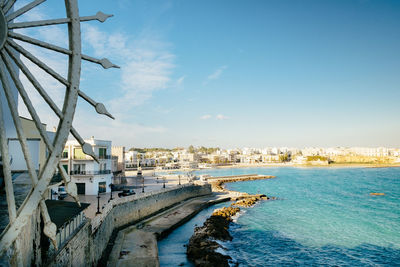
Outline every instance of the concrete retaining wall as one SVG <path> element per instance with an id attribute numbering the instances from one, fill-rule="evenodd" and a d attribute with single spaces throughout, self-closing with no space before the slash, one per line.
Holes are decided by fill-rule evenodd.
<path id="1" fill-rule="evenodd" d="M 2 254 L 0 258 L 0 266 L 16 266 L 20 265 L 25 266 L 38 266 L 42 265 L 40 254 L 40 236 L 41 232 L 40 227 L 41 220 L 39 208 L 38 210 L 34 212 L 32 216 L 26 225 L 22 226 L 21 234 L 16 238 L 16 240 L 9 249 Z"/>
<path id="2" fill-rule="evenodd" d="M 146 194 L 142 196 L 134 196 L 123 198 L 110 202 L 110 206 L 102 215 L 95 217 L 93 221 L 85 224 L 80 230 L 57 254 L 50 266 L 84 266 L 97 265 L 114 231 L 123 227 L 139 221 L 151 215 L 155 214 L 161 210 L 187 199 L 199 196 L 211 194 L 211 189 L 210 185 L 190 185 Z"/>

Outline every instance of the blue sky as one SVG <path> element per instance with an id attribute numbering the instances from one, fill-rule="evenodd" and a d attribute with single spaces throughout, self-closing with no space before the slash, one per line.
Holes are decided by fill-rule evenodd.
<path id="1" fill-rule="evenodd" d="M 116 118 L 115 122 L 96 115 L 89 106 L 82 101 L 78 102 L 77 115 L 74 123 L 83 136 L 112 140 L 115 145 L 143 147 L 168 147 L 198 145 L 227 147 L 304 146 L 385 146 L 400 147 L 400 1 L 378 0 L 321 0 L 215 1 L 142 1 L 126 0 L 104 1 L 79 1 L 81 15 L 91 15 L 99 10 L 115 15 L 105 23 L 87 22 L 82 25 L 82 41 L 84 52 L 97 57 L 108 57 L 122 69 L 104 70 L 92 64 L 83 63 L 81 89 L 100 102 L 104 102 Z M 26 18 L 52 18 L 65 15 L 60 1 L 50 1 L 26 15 Z M 48 41 L 66 45 L 65 27 L 57 26 L 49 30 L 30 34 Z M 63 68 L 54 56 L 54 68 Z M 52 58 L 44 53 L 43 57 L 51 63 Z M 52 125 L 53 119 L 48 116 L 48 126 Z"/>

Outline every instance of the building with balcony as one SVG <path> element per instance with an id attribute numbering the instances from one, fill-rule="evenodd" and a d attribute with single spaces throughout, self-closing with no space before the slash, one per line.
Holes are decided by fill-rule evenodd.
<path id="1" fill-rule="evenodd" d="M 92 195 L 96 195 L 99 193 L 110 192 L 110 185 L 112 182 L 112 173 L 111 169 L 112 163 L 111 149 L 112 141 L 98 140 L 93 138 L 84 141 L 92 145 L 93 151 L 99 160 L 99 164 L 91 157 L 84 154 L 81 147 L 77 141 L 73 140 L 68 140 L 62 155 L 60 162 L 64 168 L 70 175 L 72 181 L 76 183 L 78 190 L 78 194 Z"/>

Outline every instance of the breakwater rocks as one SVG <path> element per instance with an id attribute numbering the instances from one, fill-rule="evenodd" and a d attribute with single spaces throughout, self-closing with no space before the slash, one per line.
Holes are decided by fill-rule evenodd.
<path id="1" fill-rule="evenodd" d="M 192 261 L 195 266 L 215 266 L 228 267 L 230 258 L 232 257 L 216 252 L 217 249 L 221 247 L 215 240 L 230 241 L 232 238 L 228 230 L 233 216 L 241 210 L 237 207 L 224 207 L 223 209 L 217 210 L 204 222 L 203 226 L 195 228 L 193 236 L 190 238 L 187 250 L 188 259 Z"/>
<path id="2" fill-rule="evenodd" d="M 240 207 L 252 207 L 257 201 L 271 199 L 264 195 L 249 195 L 240 198 L 229 207 L 225 207 L 215 210 L 211 216 L 204 222 L 203 226 L 195 228 L 193 236 L 190 238 L 187 250 L 188 259 L 192 261 L 195 266 L 203 267 L 214 266 L 228 267 L 231 257 L 215 251 L 222 246 L 215 241 L 217 240 L 226 241 L 231 241 L 232 237 L 228 231 L 230 223 L 234 220 L 232 218 L 240 211 Z"/>
<path id="3" fill-rule="evenodd" d="M 231 204 L 232 206 L 245 207 L 251 207 L 255 205 L 257 201 L 261 200 L 265 200 L 276 199 L 275 197 L 267 197 L 266 195 L 262 194 L 260 195 L 254 195 L 252 196 L 250 195 L 241 199 L 236 201 L 235 203 Z"/>

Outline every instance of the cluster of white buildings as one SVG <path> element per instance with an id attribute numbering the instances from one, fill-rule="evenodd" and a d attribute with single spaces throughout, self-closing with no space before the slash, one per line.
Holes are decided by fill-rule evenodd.
<path id="1" fill-rule="evenodd" d="M 197 149 L 191 152 L 187 149 L 177 149 L 173 151 L 165 151 L 141 153 L 137 151 L 131 151 L 125 152 L 125 167 L 128 169 L 137 168 L 138 164 L 143 167 L 156 167 L 164 169 L 210 167 L 217 165 L 230 164 L 247 164 L 270 163 L 276 163 L 284 161 L 290 161 L 301 164 L 310 156 L 319 156 L 327 158 L 332 158 L 340 156 L 386 157 L 398 157 L 400 162 L 400 149 L 396 148 L 391 148 L 379 147 L 375 148 L 361 147 L 353 147 L 349 148 L 343 147 L 325 148 L 311 147 L 302 149 L 285 147 L 268 147 L 266 148 L 253 148 L 231 149 L 219 149 L 209 154 L 201 152 Z"/>
<path id="2" fill-rule="evenodd" d="M 352 147 L 348 148 L 346 147 L 324 148 L 316 148 L 306 148 L 302 149 L 302 155 L 307 156 L 319 155 L 324 156 L 356 156 L 379 157 L 389 157 L 387 156 L 400 157 L 400 149 L 396 148 L 376 147 L 377 148 L 365 147 Z"/>

